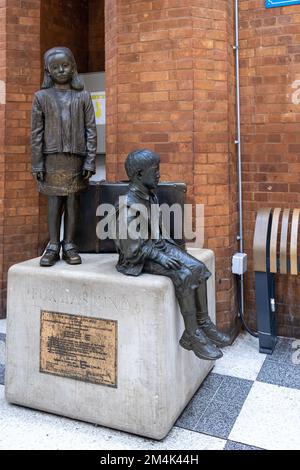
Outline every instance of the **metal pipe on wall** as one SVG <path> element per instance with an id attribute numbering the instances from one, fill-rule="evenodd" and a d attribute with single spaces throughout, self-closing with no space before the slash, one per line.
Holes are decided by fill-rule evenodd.
<path id="1" fill-rule="evenodd" d="M 240 254 L 244 252 L 243 218 L 242 181 L 242 174 L 241 135 L 241 123 L 240 100 L 240 87 L 239 64 L 239 9 L 238 0 L 235 0 L 235 43 L 234 47 L 235 53 L 236 75 L 236 116 L 237 138 L 235 142 L 237 146 L 237 162 L 238 184 L 238 195 L 239 217 L 239 232 L 237 239 L 239 242 L 239 246 Z M 239 280 L 239 300 L 240 318 L 246 330 L 252 335 L 257 337 L 257 334 L 252 331 L 245 322 L 244 315 L 244 276 L 242 274 L 238 276 Z"/>
<path id="2" fill-rule="evenodd" d="M 242 195 L 242 182 L 241 159 L 241 133 L 240 110 L 240 88 L 239 65 L 239 19 L 238 0 L 235 0 L 235 44 L 234 48 L 235 52 L 236 74 L 236 109 L 237 131 L 237 139 L 235 143 L 237 144 L 237 153 L 238 161 L 237 159 L 238 173 L 238 190 L 239 212 L 239 233 L 238 237 L 240 249 L 240 252 L 243 253 L 244 246 L 243 233 L 243 218 Z"/>

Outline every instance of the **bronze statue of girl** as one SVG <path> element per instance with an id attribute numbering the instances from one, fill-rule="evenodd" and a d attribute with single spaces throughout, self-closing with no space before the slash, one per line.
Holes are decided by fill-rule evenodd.
<path id="1" fill-rule="evenodd" d="M 47 51 L 44 56 L 45 70 L 44 80 L 41 88 L 34 96 L 32 111 L 32 171 L 38 183 L 39 191 L 48 196 L 48 225 L 50 240 L 45 252 L 40 261 L 40 266 L 53 266 L 60 258 L 60 249 L 62 244 L 63 258 L 68 264 L 80 264 L 81 260 L 74 242 L 74 233 L 77 221 L 78 207 L 78 196 L 81 191 L 87 188 L 89 179 L 95 172 L 95 161 L 97 140 L 94 108 L 91 99 L 90 94 L 86 91 L 78 75 L 76 63 L 72 52 L 64 47 L 56 47 Z M 63 212 L 64 214 L 64 237 L 61 244 L 60 237 L 60 229 Z"/>

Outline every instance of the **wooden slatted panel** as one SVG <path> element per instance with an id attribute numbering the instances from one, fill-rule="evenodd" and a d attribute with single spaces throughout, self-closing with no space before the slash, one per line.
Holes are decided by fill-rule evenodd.
<path id="1" fill-rule="evenodd" d="M 289 209 L 285 209 L 283 213 L 282 220 L 281 230 L 280 251 L 280 273 L 285 274 L 287 274 L 287 250 L 288 228 L 288 223 L 290 210 Z"/>
<path id="2" fill-rule="evenodd" d="M 253 249 L 254 271 L 266 272 L 266 261 L 267 255 L 266 250 L 268 229 L 269 221 L 271 214 L 271 208 L 260 208 L 257 214 L 254 234 Z"/>
<path id="3" fill-rule="evenodd" d="M 291 233 L 290 246 L 290 270 L 292 275 L 297 275 L 298 273 L 297 249 L 298 235 L 298 227 L 299 221 L 300 209 L 295 209 L 293 210 L 292 219 Z"/>
<path id="4" fill-rule="evenodd" d="M 277 247 L 278 231 L 280 212 L 281 214 L 281 208 L 275 208 L 273 212 L 270 243 L 270 272 L 275 273 L 277 272 Z"/>

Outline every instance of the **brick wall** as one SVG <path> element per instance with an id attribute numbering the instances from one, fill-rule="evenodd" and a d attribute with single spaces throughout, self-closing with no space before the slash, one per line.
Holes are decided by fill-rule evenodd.
<path id="1" fill-rule="evenodd" d="M 89 46 L 88 45 L 89 52 L 88 71 L 93 72 L 104 71 L 105 67 L 105 43 L 104 36 L 105 32 L 104 11 L 104 0 L 89 0 L 89 40 L 88 38 Z"/>
<path id="2" fill-rule="evenodd" d="M 193 8 L 194 86 L 194 128 L 193 139 L 194 161 L 194 188 L 195 202 L 205 204 L 205 246 L 214 250 L 216 258 L 217 316 L 220 327 L 228 331 L 235 331 L 239 326 L 237 320 L 236 291 L 235 280 L 231 273 L 231 256 L 237 249 L 236 237 L 237 233 L 237 208 L 236 204 L 237 192 L 236 180 L 235 127 L 235 73 L 233 48 L 234 38 L 233 19 L 234 21 L 233 2 L 224 1 L 208 2 Z"/>
<path id="3" fill-rule="evenodd" d="M 4 213 L 5 209 L 4 205 L 5 187 L 5 180 L 4 176 L 5 166 L 5 151 L 4 147 L 5 143 L 5 99 L 6 77 L 6 31 L 5 4 L 1 3 L 0 6 L 0 176 L 0 248 L 0 303 L 1 301 L 0 315 L 1 319 L 3 314 L 2 304 L 2 300 L 4 289 L 3 267 L 4 263 Z"/>
<path id="4" fill-rule="evenodd" d="M 106 172 L 108 180 L 117 180 L 117 133 L 118 111 L 117 88 L 118 71 L 117 68 L 117 25 L 118 21 L 117 14 L 117 6 L 118 0 L 113 0 L 105 3 L 105 59 L 106 93 Z"/>
<path id="5" fill-rule="evenodd" d="M 243 179 L 245 222 L 245 248 L 249 256 L 249 270 L 246 281 L 246 311 L 251 324 L 255 327 L 255 305 L 252 254 L 253 235 L 256 211 L 263 206 L 287 208 L 300 207 L 300 132 L 300 104 L 293 104 L 292 95 L 296 90 L 295 81 L 300 79 L 300 5 L 279 8 L 265 9 L 263 0 L 250 1 L 242 0 L 240 4 L 240 34 L 242 119 L 243 153 Z M 279 334 L 300 337 L 300 329 L 299 276 L 277 275 L 277 299 L 279 303 L 278 318 Z"/>
<path id="6" fill-rule="evenodd" d="M 166 1 L 143 2 L 139 1 L 117 3 L 117 36 L 115 48 L 115 76 L 118 84 L 117 91 L 117 106 L 115 116 L 114 131 L 117 124 L 117 160 L 115 169 L 108 168 L 110 178 L 124 177 L 123 164 L 126 154 L 134 148 L 142 146 L 151 148 L 161 154 L 163 179 L 182 179 L 181 174 L 185 174 L 191 196 L 193 181 L 193 145 L 192 141 L 193 125 L 193 85 L 191 8 L 187 7 L 186 2 L 171 2 L 175 7 L 169 10 Z M 111 132 L 109 124 L 108 129 L 108 139 Z M 109 92 L 110 85 L 107 79 Z"/>
<path id="7" fill-rule="evenodd" d="M 161 157 L 161 180 L 185 181 L 188 185 L 188 201 L 205 204 L 206 245 L 215 251 L 217 262 L 217 303 L 218 321 L 221 327 L 229 331 L 235 330 L 236 312 L 233 277 L 230 272 L 230 257 L 236 244 L 236 192 L 233 105 L 234 107 L 234 75 L 232 41 L 233 37 L 233 8 L 226 0 L 194 2 L 179 0 L 132 1 L 128 2 L 115 0 L 106 4 L 106 60 L 108 107 L 107 126 L 107 169 L 108 179 L 115 180 L 125 177 L 124 160 L 128 152 L 136 148 L 147 147 L 159 153 Z"/>
<path id="8" fill-rule="evenodd" d="M 31 176 L 31 167 L 29 145 L 30 115 L 32 95 L 34 91 L 38 87 L 40 79 L 40 46 L 39 42 L 40 34 L 40 5 L 38 0 L 11 0 L 5 4 L 6 8 L 1 7 L 1 41 L 5 47 L 1 47 L 0 60 L 0 73 L 6 87 L 6 96 L 2 95 L 2 103 L 0 107 L 1 118 L 0 125 L 1 165 L 1 178 L 0 191 L 1 203 L 0 207 L 1 229 L 1 251 L 0 255 L 1 265 L 1 302 L 0 315 L 4 315 L 7 271 L 11 264 L 36 256 L 37 252 L 39 225 L 39 213 L 37 192 Z"/>
<path id="9" fill-rule="evenodd" d="M 41 0 L 41 51 L 42 55 L 48 49 L 56 45 L 62 45 L 71 49 L 76 59 L 79 72 L 88 72 L 88 18 L 89 12 L 88 0 Z"/>
<path id="10" fill-rule="evenodd" d="M 43 0 L 41 3 L 41 54 L 55 45 L 63 45 L 70 48 L 76 57 L 79 73 L 104 71 L 104 0 Z"/>

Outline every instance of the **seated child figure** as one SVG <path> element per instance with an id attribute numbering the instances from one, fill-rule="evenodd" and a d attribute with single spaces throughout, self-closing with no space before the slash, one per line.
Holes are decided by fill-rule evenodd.
<path id="1" fill-rule="evenodd" d="M 120 236 L 118 231 L 115 242 L 119 256 L 118 263 L 116 267 L 118 271 L 128 275 L 137 276 L 143 272 L 148 273 L 167 276 L 171 279 L 174 285 L 176 295 L 184 321 L 185 329 L 180 340 L 180 345 L 187 350 L 192 350 L 199 358 L 207 360 L 215 360 L 223 356 L 219 347 L 227 346 L 230 342 L 229 336 L 219 331 L 209 317 L 207 301 L 207 280 L 211 275 L 205 264 L 198 260 L 176 245 L 173 240 L 162 238 L 161 227 L 156 238 L 151 237 L 150 218 L 151 205 L 159 203 L 154 192 L 159 182 L 159 167 L 160 159 L 158 155 L 149 150 L 139 150 L 131 153 L 127 156 L 125 167 L 130 183 L 124 206 L 126 210 L 126 226 L 128 227 L 135 218 L 141 215 L 135 210 L 136 204 L 141 204 L 146 208 L 143 212 L 147 218 L 147 238 L 137 237 L 131 237 L 127 230 L 127 238 Z M 122 215 L 122 209 L 120 205 L 116 208 L 119 225 Z"/>
<path id="2" fill-rule="evenodd" d="M 62 244 L 63 258 L 70 265 L 80 264 L 81 260 L 74 242 L 75 229 L 77 224 L 79 204 L 79 193 L 88 187 L 89 178 L 95 173 L 95 163 L 97 138 L 96 131 L 95 114 L 90 94 L 84 90 L 84 86 L 78 75 L 76 63 L 73 54 L 67 47 L 54 47 L 44 54 L 45 68 L 44 80 L 41 90 L 35 92 L 32 109 L 32 171 L 38 183 L 39 191 L 48 196 L 48 224 L 50 241 L 45 252 L 40 261 L 41 266 L 53 266 L 60 258 L 60 250 Z M 60 242 L 60 230 L 63 212 L 64 214 L 64 241 Z"/>

